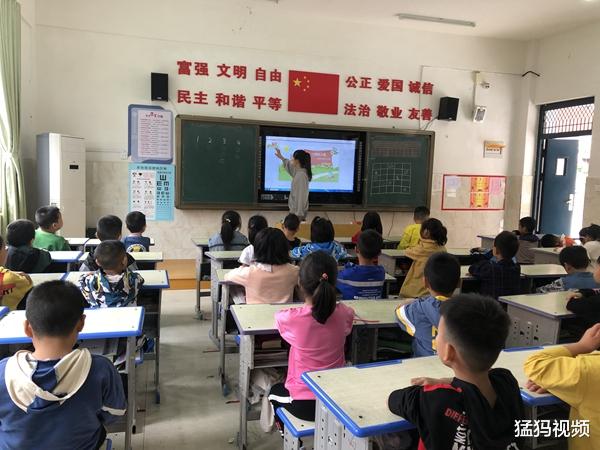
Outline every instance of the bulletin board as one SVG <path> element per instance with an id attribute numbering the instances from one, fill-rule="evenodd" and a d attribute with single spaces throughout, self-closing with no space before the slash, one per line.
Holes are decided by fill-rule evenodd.
<path id="1" fill-rule="evenodd" d="M 506 176 L 480 175 L 469 175 L 443 174 L 442 199 L 442 210 L 471 211 L 475 210 L 488 211 L 504 210 L 505 204 Z"/>

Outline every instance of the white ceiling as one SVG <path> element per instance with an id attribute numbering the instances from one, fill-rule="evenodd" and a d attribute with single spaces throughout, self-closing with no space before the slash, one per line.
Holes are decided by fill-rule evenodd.
<path id="1" fill-rule="evenodd" d="M 259 5 L 279 10 L 283 14 L 295 14 L 311 16 L 317 14 L 322 17 L 345 21 L 455 34 L 509 39 L 526 41 L 552 35 L 594 22 L 600 21 L 600 0 L 362 0 L 254 0 L 254 5 Z M 405 13 L 474 21 L 478 25 L 474 28 L 451 25 L 400 20 L 394 15 L 399 13 Z"/>

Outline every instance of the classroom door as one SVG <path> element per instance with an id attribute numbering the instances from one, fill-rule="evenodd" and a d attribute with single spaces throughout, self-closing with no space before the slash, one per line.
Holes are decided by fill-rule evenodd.
<path id="1" fill-rule="evenodd" d="M 577 168 L 578 140 L 548 139 L 544 162 L 540 228 L 541 233 L 564 234 L 568 235 L 570 231 L 575 195 L 575 187 Z"/>

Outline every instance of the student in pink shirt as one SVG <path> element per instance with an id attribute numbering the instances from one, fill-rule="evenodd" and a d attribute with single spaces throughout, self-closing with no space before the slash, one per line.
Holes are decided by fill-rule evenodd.
<path id="1" fill-rule="evenodd" d="M 304 306 L 280 311 L 275 315 L 276 326 L 282 338 L 290 344 L 287 378 L 284 385 L 280 383 L 273 386 L 268 397 L 274 408 L 284 407 L 293 415 L 302 420 L 314 421 L 316 404 L 315 396 L 300 378 L 303 372 L 341 367 L 345 365 L 344 348 L 346 337 L 352 330 L 354 310 L 342 303 L 336 303 L 336 294 L 337 262 L 330 254 L 320 251 L 308 255 L 301 263 L 299 282 L 305 301 Z M 276 415 L 277 426 L 283 428 Z"/>
<path id="2" fill-rule="evenodd" d="M 245 287 L 247 304 L 274 303 L 284 303 L 293 301 L 294 289 L 298 283 L 298 277 L 299 267 L 290 264 L 289 247 L 286 237 L 281 230 L 273 228 L 266 228 L 259 231 L 254 240 L 254 263 L 249 266 L 243 266 L 232 270 L 225 275 L 225 279 Z"/>

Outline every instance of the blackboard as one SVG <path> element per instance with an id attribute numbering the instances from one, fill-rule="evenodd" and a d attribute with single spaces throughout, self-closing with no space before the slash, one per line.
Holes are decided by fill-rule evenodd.
<path id="1" fill-rule="evenodd" d="M 367 138 L 367 143 L 365 193 L 365 203 L 367 207 L 393 207 L 399 209 L 411 209 L 420 205 L 430 205 L 430 194 L 433 147 L 433 133 L 378 133 L 370 132 Z"/>
<path id="2" fill-rule="evenodd" d="M 193 208 L 203 206 L 226 206 L 254 204 L 256 195 L 256 156 L 259 143 L 258 134 L 258 126 L 251 124 L 213 121 L 209 120 L 178 117 L 176 121 L 177 131 L 177 188 L 176 207 L 181 208 Z"/>

